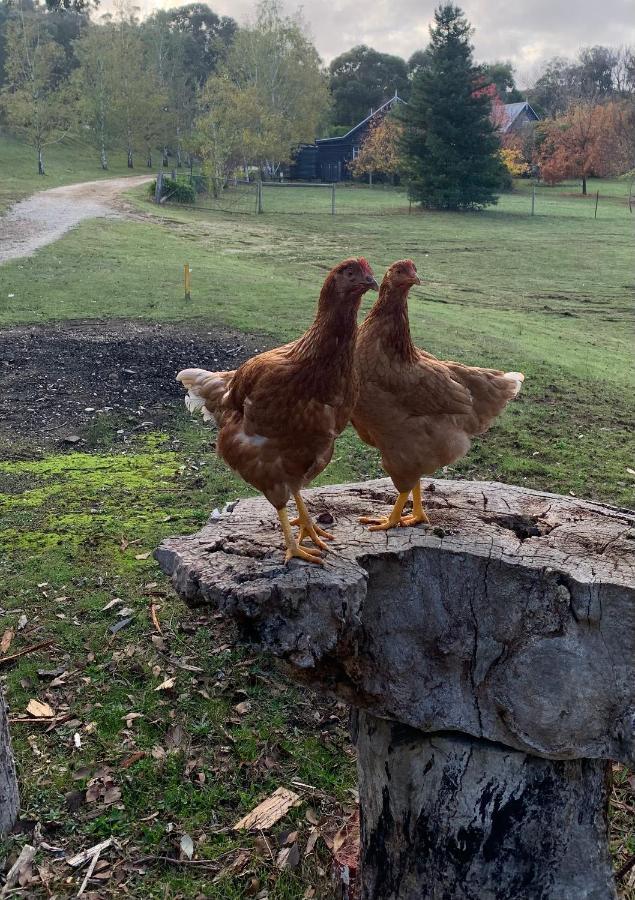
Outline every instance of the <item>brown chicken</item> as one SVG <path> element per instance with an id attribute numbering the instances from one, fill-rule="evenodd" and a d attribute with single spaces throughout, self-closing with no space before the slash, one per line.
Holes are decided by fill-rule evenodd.
<path id="1" fill-rule="evenodd" d="M 200 369 L 186 369 L 176 376 L 188 391 L 185 403 L 191 411 L 199 408 L 205 419 L 214 418 L 219 426 L 217 452 L 243 479 L 263 493 L 277 511 L 287 547 L 286 560 L 296 557 L 312 562 L 321 562 L 320 550 L 327 549 L 321 538 L 332 539 L 331 535 L 312 521 L 300 493 L 328 464 L 332 456 L 335 438 L 345 429 L 355 401 L 354 356 L 358 312 L 362 297 L 369 289 L 379 289 L 366 259 L 347 259 L 332 269 L 322 286 L 315 321 L 305 334 L 294 342 L 261 354 L 247 361 L 234 372 L 210 372 Z M 292 495 L 295 500 L 299 516 L 293 523 L 288 520 L 286 505 Z M 300 545 L 307 536 L 319 549 L 310 550 Z M 297 541 L 290 526 L 301 526 Z"/>
<path id="2" fill-rule="evenodd" d="M 356 365 L 359 393 L 352 417 L 353 424 L 363 441 L 380 450 L 384 468 L 400 493 L 389 517 L 364 517 L 361 521 L 372 524 L 370 530 L 381 530 L 429 521 L 422 504 L 420 478 L 463 457 L 469 450 L 472 437 L 485 432 L 511 399 L 517 395 L 524 379 L 521 373 L 466 366 L 455 362 L 439 360 L 414 346 L 410 333 L 407 303 L 410 287 L 421 282 L 412 260 L 394 262 L 385 274 L 377 300 L 359 330 L 356 351 Z M 413 496 L 412 515 L 401 516 L 411 491 Z"/>

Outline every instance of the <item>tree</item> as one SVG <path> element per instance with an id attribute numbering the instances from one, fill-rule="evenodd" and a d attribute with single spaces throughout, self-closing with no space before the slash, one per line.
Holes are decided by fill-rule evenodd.
<path id="1" fill-rule="evenodd" d="M 325 121 L 329 106 L 328 89 L 317 50 L 305 34 L 302 20 L 283 16 L 276 0 L 266 0 L 259 5 L 257 19 L 253 25 L 240 30 L 219 75 L 234 86 L 234 99 L 240 110 L 249 110 L 251 119 L 245 119 L 242 135 L 244 160 L 259 166 L 270 174 L 276 174 L 282 162 L 290 161 L 293 152 L 300 143 L 313 141 L 320 125 Z"/>
<path id="2" fill-rule="evenodd" d="M 516 86 L 515 81 L 515 77 L 513 64 L 509 62 L 496 61 L 496 62 L 486 64 L 482 67 L 485 79 L 493 84 L 496 88 L 497 94 L 502 103 L 511 103 L 523 101 L 523 96 Z"/>
<path id="3" fill-rule="evenodd" d="M 164 130 L 165 112 L 167 101 L 161 90 L 154 70 L 147 63 L 145 45 L 133 14 L 125 5 L 119 4 L 117 11 L 117 18 L 113 31 L 112 68 L 114 75 L 115 96 L 113 107 L 114 118 L 120 139 L 126 149 L 128 168 L 134 168 L 134 151 L 141 150 L 145 151 L 147 164 L 152 166 L 152 150 Z"/>
<path id="4" fill-rule="evenodd" d="M 554 183 L 569 178 L 580 178 L 582 183 L 582 194 L 587 194 L 587 178 L 593 176 L 600 177 L 621 174 L 633 166 L 632 104 L 611 103 L 593 104 L 581 102 L 572 106 L 565 115 L 543 123 L 541 129 L 543 137 L 540 156 L 541 175 L 547 183 Z"/>
<path id="5" fill-rule="evenodd" d="M 430 66 L 418 72 L 414 79 L 409 104 L 400 108 L 398 114 L 404 126 L 402 145 L 405 173 L 409 179 L 410 196 L 425 207 L 451 209 L 479 208 L 496 202 L 496 192 L 500 188 L 503 170 L 498 151 L 499 143 L 496 127 L 491 118 L 491 98 L 488 91 L 483 89 L 483 74 L 473 63 L 470 40 L 471 28 L 459 7 L 449 3 L 436 8 L 435 23 L 431 28 Z"/>
<path id="6" fill-rule="evenodd" d="M 7 54 L 5 62 L 6 82 L 2 92 L 2 104 L 10 127 L 35 149 L 37 156 L 38 174 L 45 175 L 44 147 L 62 139 L 69 129 L 72 121 L 72 110 L 66 84 L 61 74 L 64 68 L 65 54 L 61 47 L 55 44 L 40 17 L 18 5 L 15 16 L 10 19 L 7 26 Z"/>
<path id="7" fill-rule="evenodd" d="M 399 143 L 402 129 L 400 124 L 392 115 L 387 115 L 372 124 L 361 146 L 358 154 L 349 164 L 349 169 L 354 176 L 368 175 L 370 185 L 374 174 L 396 175 L 400 168 Z"/>
<path id="8" fill-rule="evenodd" d="M 190 79 L 197 87 L 201 87 L 209 76 L 217 71 L 232 44 L 237 32 L 237 24 L 233 18 L 224 16 L 220 17 L 205 3 L 193 3 L 169 10 L 164 13 L 172 31 L 178 33 L 184 39 L 182 49 L 184 67 Z"/>
<path id="9" fill-rule="evenodd" d="M 367 117 L 371 111 L 376 109 L 397 92 L 404 99 L 408 99 L 410 86 L 407 63 L 400 57 L 379 52 L 364 45 L 359 45 L 334 59 L 329 67 L 331 93 L 334 101 L 333 119 L 336 124 L 352 126 Z"/>
<path id="10" fill-rule="evenodd" d="M 425 49 L 418 50 L 413 53 L 407 62 L 408 76 L 411 82 L 420 69 L 426 69 L 430 64 L 430 48 L 426 47 Z"/>
<path id="11" fill-rule="evenodd" d="M 108 151 L 114 144 L 116 132 L 116 77 L 113 50 L 115 46 L 116 32 L 111 24 L 90 27 L 75 45 L 75 51 L 79 64 L 72 77 L 77 87 L 80 122 L 88 127 L 99 152 L 102 170 L 108 170 Z"/>

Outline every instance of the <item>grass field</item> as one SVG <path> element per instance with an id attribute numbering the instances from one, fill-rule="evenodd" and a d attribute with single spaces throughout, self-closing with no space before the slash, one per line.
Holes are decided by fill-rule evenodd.
<path id="1" fill-rule="evenodd" d="M 4 441 L 0 489 L 0 604 L 16 633 L 9 652 L 51 638 L 50 649 L 22 658 L 6 670 L 6 691 L 16 717 L 32 697 L 49 702 L 63 721 L 51 730 L 14 724 L 14 741 L 21 777 L 24 818 L 40 822 L 47 842 L 79 850 L 113 834 L 120 843 L 96 896 L 107 897 L 123 891 L 137 898 L 240 898 L 267 891 L 270 899 L 335 896 L 328 884 L 329 854 L 323 842 L 292 871 L 279 872 L 271 861 L 283 832 L 298 830 L 302 849 L 316 817 L 328 837 L 351 809 L 355 778 L 342 709 L 290 688 L 267 661 L 247 656 L 218 625 L 184 609 L 147 555 L 162 537 L 200 527 L 212 507 L 248 492 L 209 451 L 210 432 L 182 413 L 171 429 L 132 434 L 129 423 L 106 415 L 78 451 L 59 448 L 42 453 Z M 394 259 L 410 255 L 426 281 L 411 296 L 411 321 L 416 340 L 437 355 L 524 371 L 528 379 L 520 399 L 450 475 L 495 479 L 632 506 L 635 462 L 632 346 L 633 248 L 625 182 L 602 182 L 598 219 L 593 219 L 594 200 L 577 197 L 575 185 L 539 192 L 536 217 L 529 216 L 527 185 L 482 214 L 408 214 L 402 194 L 380 188 L 339 190 L 336 216 L 314 211 L 315 191 L 265 189 L 265 215 L 152 207 L 141 189 L 132 198 L 144 221 L 88 222 L 33 257 L 0 267 L 0 326 L 91 318 L 129 318 L 227 326 L 280 342 L 298 334 L 310 323 L 320 282 L 331 265 L 348 254 L 366 255 L 378 273 Z M 269 792 L 294 778 L 314 788 L 266 842 L 234 836 L 228 826 Z M 380 475 L 376 456 L 347 430 L 322 483 Z M 628 773 L 619 768 L 613 807 L 613 850 L 621 861 L 635 850 Z M 73 896 L 79 886 L 63 863 L 43 854 L 50 887 L 32 886 L 30 896 Z M 182 835 L 191 835 L 202 865 L 176 864 Z M 113 802 L 86 800 L 85 787 L 102 785 L 114 781 Z M 193 269 L 193 300 L 182 300 L 181 276 L 186 261 Z M 127 627 L 113 635 L 109 630 L 122 606 L 129 609 Z M 164 634 L 155 630 L 148 610 L 154 605 Z M 168 677 L 176 680 L 168 690 L 156 690 Z"/>

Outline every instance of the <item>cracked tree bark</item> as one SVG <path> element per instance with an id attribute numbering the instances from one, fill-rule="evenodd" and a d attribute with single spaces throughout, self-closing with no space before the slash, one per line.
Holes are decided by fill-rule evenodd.
<path id="1" fill-rule="evenodd" d="M 280 657 L 293 677 L 347 699 L 358 713 L 354 734 L 359 757 L 363 896 L 369 900 L 489 900 L 603 900 L 615 897 L 607 843 L 606 804 L 610 759 L 635 762 L 635 517 L 623 511 L 558 496 L 490 483 L 436 481 L 424 482 L 431 525 L 372 534 L 357 524 L 358 515 L 390 510 L 395 491 L 387 480 L 306 491 L 313 514 L 324 513 L 336 538 L 323 569 L 294 562 L 286 568 L 272 509 L 261 498 L 240 502 L 232 514 L 215 519 L 194 536 L 165 540 L 155 555 L 188 604 L 210 603 L 237 622 L 245 639 Z"/>
<path id="2" fill-rule="evenodd" d="M 19 806 L 18 786 L 10 740 L 6 708 L 1 689 L 0 691 L 0 836 L 6 834 L 13 826 L 17 818 Z"/>

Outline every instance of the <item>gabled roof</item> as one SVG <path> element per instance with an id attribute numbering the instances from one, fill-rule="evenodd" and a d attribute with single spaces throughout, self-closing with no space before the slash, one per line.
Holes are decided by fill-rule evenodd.
<path id="1" fill-rule="evenodd" d="M 509 104 L 504 104 L 505 122 L 502 129 L 504 133 L 510 129 L 514 122 L 523 111 L 527 111 L 530 117 L 539 121 L 539 117 L 527 101 L 518 102 Z"/>
<path id="2" fill-rule="evenodd" d="M 321 144 L 333 141 L 342 141 L 351 135 L 361 127 L 369 122 L 378 114 L 390 107 L 397 102 L 402 103 L 407 103 L 403 99 L 398 96 L 397 92 L 394 93 L 396 94 L 371 113 L 365 118 L 343 135 L 335 137 L 319 139 L 316 140 L 316 144 Z"/>

